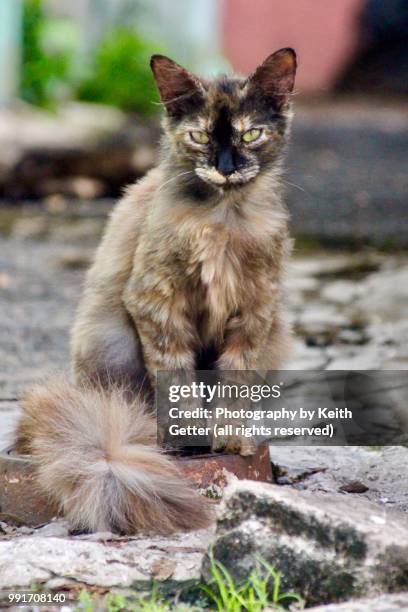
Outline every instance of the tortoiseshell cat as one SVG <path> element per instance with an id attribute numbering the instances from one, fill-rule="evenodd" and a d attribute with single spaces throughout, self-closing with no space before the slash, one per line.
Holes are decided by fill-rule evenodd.
<path id="1" fill-rule="evenodd" d="M 154 386 L 155 371 L 214 367 L 225 370 L 275 369 L 281 366 L 289 348 L 289 333 L 281 312 L 281 278 L 291 246 L 287 228 L 287 214 L 281 198 L 281 165 L 291 117 L 290 102 L 296 70 L 295 52 L 285 48 L 268 57 L 249 78 L 199 79 L 165 56 L 153 56 L 151 65 L 166 112 L 160 164 L 129 190 L 114 210 L 88 277 L 72 335 L 72 351 L 76 385 L 62 381 L 36 386 L 23 401 L 24 412 L 17 431 L 18 450 L 32 453 L 38 462 L 38 483 L 60 506 L 75 527 L 96 530 L 114 529 L 128 533 L 143 529 L 165 532 L 202 527 L 209 521 L 208 507 L 180 476 L 173 463 L 155 449 L 156 421 L 137 394 L 146 370 Z M 218 439 L 213 448 L 252 453 L 244 439 L 232 443 Z M 134 400 L 129 402 L 129 389 L 133 389 Z M 124 393 L 116 385 L 128 386 Z"/>

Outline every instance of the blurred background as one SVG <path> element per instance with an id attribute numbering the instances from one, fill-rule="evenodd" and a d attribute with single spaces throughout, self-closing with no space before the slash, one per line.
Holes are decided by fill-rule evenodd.
<path id="1" fill-rule="evenodd" d="M 110 208 L 125 185 L 143 175 L 156 161 L 160 111 L 148 59 L 153 52 L 166 53 L 190 69 L 205 75 L 232 70 L 246 74 L 275 49 L 293 45 L 299 57 L 294 128 L 285 181 L 296 244 L 292 273 L 288 281 L 288 298 L 297 336 L 297 348 L 291 368 L 405 368 L 408 363 L 408 228 L 407 205 L 408 183 L 408 2 L 400 0 L 200 0 L 0 0 L 0 391 L 4 400 L 14 397 L 29 380 L 36 379 L 49 367 L 67 364 L 68 334 L 85 269 L 89 264 Z"/>
<path id="2" fill-rule="evenodd" d="M 292 45 L 300 56 L 296 88 L 297 118 L 288 175 L 302 191 L 289 194 L 296 229 L 301 235 L 346 242 L 407 244 L 401 229 L 407 191 L 406 103 L 408 96 L 408 4 L 403 0 L 286 0 L 195 0 L 1 0 L 0 7 L 0 194 L 3 204 L 20 204 L 27 200 L 45 200 L 48 207 L 63 207 L 66 198 L 94 199 L 116 197 L 125 183 L 139 177 L 153 164 L 157 147 L 159 104 L 149 65 L 152 52 L 165 52 L 204 76 L 231 69 L 247 75 L 273 50 Z"/>

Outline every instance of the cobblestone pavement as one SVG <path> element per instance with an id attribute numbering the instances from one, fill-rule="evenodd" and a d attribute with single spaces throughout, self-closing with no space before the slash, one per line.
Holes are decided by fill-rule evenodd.
<path id="1" fill-rule="evenodd" d="M 69 369 L 69 329 L 73 320 L 85 269 L 90 263 L 104 220 L 94 215 L 62 223 L 52 215 L 22 215 L 8 219 L 0 213 L 0 227 L 6 225 L 7 233 L 0 242 L 0 449 L 10 442 L 10 433 L 18 414 L 17 399 L 28 385 L 55 370 Z M 408 365 L 408 255 L 381 254 L 370 250 L 353 253 L 321 251 L 296 252 L 287 281 L 287 299 L 296 334 L 294 355 L 287 367 L 300 370 L 343 369 L 406 369 Z M 16 527 L 0 520 L 0 568 L 4 568 L 1 587 L 27 587 L 35 582 L 56 589 L 63 587 L 73 591 L 94 585 L 98 589 L 123 588 L 144 579 L 197 580 L 206 546 L 213 539 L 213 531 L 200 532 L 164 539 L 139 536 L 118 541 L 112 534 L 98 534 L 91 536 L 71 536 L 64 520 L 56 521 L 35 530 L 26 526 Z M 285 490 L 296 489 L 324 494 L 336 501 L 351 495 L 354 508 L 372 502 L 382 521 L 389 515 L 389 526 L 393 529 L 392 513 L 408 509 L 408 449 L 401 447 L 370 448 L 354 447 L 274 447 L 270 449 L 276 480 Z M 107 565 L 117 568 L 116 573 L 106 572 Z"/>
<path id="2" fill-rule="evenodd" d="M 54 223 L 46 215 L 14 217 L 1 243 L 0 272 L 0 438 L 2 446 L 16 411 L 16 397 L 32 382 L 57 369 L 69 369 L 69 330 L 80 293 L 84 270 L 91 260 L 104 220 L 87 216 L 74 223 Z M 367 250 L 354 253 L 319 251 L 295 255 L 287 283 L 287 298 L 296 333 L 295 353 L 288 367 L 295 369 L 406 369 L 408 365 L 408 256 L 386 255 Z"/>

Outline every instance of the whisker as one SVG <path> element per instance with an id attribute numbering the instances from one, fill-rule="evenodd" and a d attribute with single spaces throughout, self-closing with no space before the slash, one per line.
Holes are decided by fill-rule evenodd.
<path id="1" fill-rule="evenodd" d="M 310 194 L 307 190 L 300 186 L 292 182 L 286 180 L 281 177 L 281 181 L 286 184 L 294 187 L 303 192 L 307 195 L 311 195 Z"/>
<path id="2" fill-rule="evenodd" d="M 163 183 L 159 186 L 158 191 L 160 191 L 169 183 L 177 179 L 182 176 L 190 174 L 194 174 L 194 172 L 192 171 L 186 171 L 178 174 L 173 177 L 172 177 Z"/>
<path id="3" fill-rule="evenodd" d="M 278 91 L 274 92 L 274 96 L 288 97 L 289 98 L 299 95 L 300 91 L 295 89 L 291 92 L 280 92 Z"/>

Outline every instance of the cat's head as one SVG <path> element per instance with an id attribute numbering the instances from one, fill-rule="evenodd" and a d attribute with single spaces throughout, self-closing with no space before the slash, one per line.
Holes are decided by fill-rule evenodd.
<path id="1" fill-rule="evenodd" d="M 286 48 L 272 54 L 247 78 L 231 78 L 223 76 L 210 81 L 199 78 L 165 56 L 154 55 L 151 60 L 151 66 L 166 113 L 165 129 L 177 167 L 208 185 L 220 188 L 238 187 L 247 183 L 261 173 L 269 170 L 280 157 L 285 138 L 287 125 L 290 114 L 290 97 L 293 90 L 296 68 L 296 55 L 292 49 Z"/>

